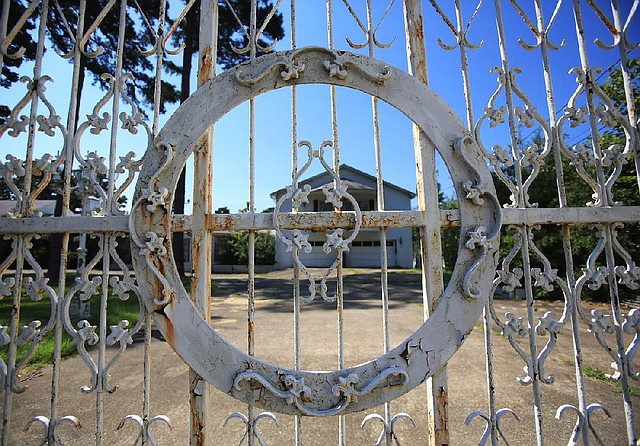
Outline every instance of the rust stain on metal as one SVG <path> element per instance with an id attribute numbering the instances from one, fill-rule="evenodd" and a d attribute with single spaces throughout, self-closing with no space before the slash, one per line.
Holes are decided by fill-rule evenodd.
<path id="1" fill-rule="evenodd" d="M 440 410 L 436 412 L 440 415 L 439 421 L 440 422 L 436 423 L 435 429 L 436 431 L 435 444 L 445 446 L 449 444 L 448 419 L 447 420 L 448 393 L 446 389 L 440 386 L 437 393 L 437 404 Z"/>
<path id="2" fill-rule="evenodd" d="M 205 445 L 206 438 L 204 421 L 200 418 L 201 410 L 199 407 L 199 396 L 195 391 L 199 383 L 202 378 L 197 375 L 194 375 L 190 383 L 190 396 L 191 425 L 191 432 L 192 440 L 196 440 L 191 444 L 201 446 Z"/>
<path id="3" fill-rule="evenodd" d="M 224 217 L 223 224 L 223 230 L 229 230 L 233 228 L 234 224 L 234 220 L 232 216 L 228 215 Z"/>
<path id="4" fill-rule="evenodd" d="M 198 79 L 204 80 L 208 79 L 213 71 L 213 61 L 212 50 L 211 45 L 206 45 L 201 52 L 201 59 L 198 70 Z"/>

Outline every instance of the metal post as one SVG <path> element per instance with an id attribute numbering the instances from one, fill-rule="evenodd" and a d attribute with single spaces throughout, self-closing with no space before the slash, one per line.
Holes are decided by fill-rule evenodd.
<path id="1" fill-rule="evenodd" d="M 424 211 L 426 216 L 425 227 L 420 230 L 420 245 L 422 262 L 423 302 L 425 320 L 436 307 L 438 300 L 444 289 L 442 270 L 440 234 L 439 205 L 437 200 L 438 194 L 435 153 L 435 148 L 430 146 L 425 135 L 414 124 L 413 128 L 414 148 L 416 155 L 416 173 L 419 210 Z M 405 27 L 409 72 L 426 85 L 428 85 L 426 50 L 424 43 L 423 17 L 421 2 L 414 0 L 404 0 Z M 449 444 L 448 412 L 448 395 L 447 372 L 446 367 L 427 381 L 429 422 L 429 445 L 442 445 Z"/>
<path id="2" fill-rule="evenodd" d="M 191 296 L 205 320 L 209 321 L 211 317 L 211 259 L 212 237 L 206 226 L 207 215 L 212 212 L 211 188 L 212 184 L 212 165 L 213 127 L 202 136 L 194 152 L 194 180 L 192 230 L 192 257 Z M 202 85 L 215 75 L 215 66 L 217 51 L 218 1 L 202 0 L 200 7 L 200 17 L 198 65 L 198 86 Z M 212 421 L 209 409 L 211 401 L 211 386 L 200 376 L 190 369 L 190 383 L 191 445 L 213 444 L 210 434 Z"/>

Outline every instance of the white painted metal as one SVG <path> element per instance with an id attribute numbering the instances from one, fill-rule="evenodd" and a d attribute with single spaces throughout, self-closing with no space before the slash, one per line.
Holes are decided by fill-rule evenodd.
<path id="1" fill-rule="evenodd" d="M 418 415 L 401 411 L 393 416 L 391 401 L 437 371 L 483 312 L 488 404 L 466 416 L 466 425 L 481 417 L 487 425 L 479 444 L 506 442 L 511 434 L 499 421 L 506 414 L 521 416 L 514 408 L 497 408 L 495 343 L 506 342 L 513 348 L 513 357 L 527 368 L 519 381 L 529 389 L 535 434 L 529 443 L 560 443 L 549 435 L 549 423 L 575 412 L 578 420 L 568 444 L 603 442 L 605 431 L 591 415 L 599 409 L 609 414 L 586 383 L 582 351 L 586 327 L 613 364 L 612 378 L 621 384 L 621 422 L 630 446 L 638 443 L 637 409 L 632 406 L 631 385 L 637 378 L 638 310 L 621 311 L 621 287 L 638 287 L 638 265 L 617 239 L 620 223 L 640 225 L 640 207 L 615 204 L 615 183 L 625 163 L 640 166 L 638 124 L 629 60 L 637 56 L 633 39 L 640 2 L 582 0 L 548 2 L 516 0 L 431 2 L 427 12 L 418 1 L 403 0 L 408 70 L 416 79 L 371 56 L 385 57 L 386 44 L 377 35 L 382 25 L 389 27 L 400 2 L 326 1 L 327 48 L 299 48 L 296 30 L 305 24 L 307 3 L 290 0 L 291 50 L 260 58 L 259 37 L 284 1 L 275 1 L 264 23 L 258 23 L 257 0 L 251 0 L 251 18 L 243 26 L 250 64 L 236 67 L 213 80 L 217 47 L 217 9 L 233 2 L 191 0 L 173 7 L 174 24 L 165 31 L 167 1 L 159 1 L 157 13 L 144 12 L 136 0 L 104 0 L 97 15 L 87 16 L 90 1 L 78 0 L 74 15 L 64 17 L 66 4 L 55 0 L 29 0 L 14 18 L 18 2 L 3 0 L 0 16 L 0 65 L 24 58 L 25 88 L 24 97 L 9 105 L 11 115 L 0 127 L 0 178 L 10 189 L 16 204 L 13 214 L 0 218 L 0 235 L 6 239 L 7 255 L 0 259 L 0 298 L 11 302 L 12 314 L 0 314 L 0 348 L 8 354 L 0 366 L 3 407 L 1 445 L 16 444 L 24 428 L 37 422 L 46 428 L 41 440 L 52 445 L 63 444 L 65 423 L 91 431 L 93 444 L 111 444 L 115 426 L 106 421 L 120 377 L 108 377 L 115 363 L 125 360 L 134 333 L 145 330 L 140 408 L 121 420 L 118 430 L 131 420 L 140 428 L 132 443 L 156 444 L 155 429 L 173 425 L 166 415 L 153 415 L 152 391 L 151 371 L 163 366 L 152 361 L 151 318 L 194 370 L 189 394 L 193 432 L 179 444 L 212 444 L 211 427 L 236 418 L 245 423 L 247 444 L 281 444 L 278 438 L 264 438 L 255 426 L 260 419 L 279 420 L 269 412 L 259 413 L 254 405 L 295 415 L 295 444 L 303 444 L 304 415 L 338 415 L 338 444 L 347 444 L 346 413 L 384 403 L 384 414 L 369 414 L 361 424 L 379 419 L 384 427 L 376 444 L 399 444 L 403 433 L 394 431 L 395 421 Z M 281 86 L 291 89 L 292 149 L 290 190 L 282 200 L 303 200 L 304 163 L 319 165 L 334 178 L 326 198 L 349 200 L 349 190 L 341 191 L 339 112 L 336 86 L 353 87 L 371 95 L 378 209 L 333 212 L 306 212 L 295 206 L 269 214 L 256 213 L 255 150 L 255 96 Z M 294 346 L 292 370 L 255 360 L 255 290 L 254 233 L 259 230 L 273 230 L 290 243 L 298 261 L 293 267 Z M 246 353 L 220 340 L 210 326 L 210 233 L 236 230 L 250 232 Z M 212 124 L 230 108 L 247 100 L 250 104 L 248 214 L 212 215 Z M 371 261 L 380 263 L 383 350 L 380 357 L 361 366 L 345 368 L 343 268 Z M 390 345 L 388 268 L 394 265 L 394 228 L 421 229 L 426 324 L 397 347 Z M 418 211 L 386 211 L 384 193 L 383 127 L 379 113 L 379 99 L 389 102 L 415 121 Z M 160 96 L 165 58 L 178 53 L 167 45 L 191 7 L 201 10 L 198 92 L 160 131 Z M 425 41 L 423 18 L 429 13 L 453 34 L 453 46 L 438 40 L 441 49 L 459 51 L 460 93 L 466 104 L 466 129 L 422 84 L 428 84 L 427 58 L 441 55 Z M 306 371 L 301 359 L 300 319 L 307 301 L 317 296 L 336 301 L 338 360 L 321 373 Z M 127 17 L 147 28 L 154 46 L 140 53 L 155 66 L 154 104 L 145 117 L 127 94 L 133 77 L 123 69 Z M 50 403 L 31 420 L 17 417 L 25 388 L 17 378 L 46 335 L 54 336 Z M 599 84 L 583 16 L 595 16 L 612 45 L 600 38 L 595 44 L 619 57 L 627 114 L 618 113 Z M 298 104 L 298 84 L 326 83 L 331 107 L 331 134 L 323 141 L 304 142 L 296 124 L 305 104 Z M 544 373 L 546 359 L 553 355 L 557 339 L 569 339 L 574 349 L 575 401 L 551 408 L 542 394 L 561 385 Z M 65 334 L 72 338 L 90 376 L 82 391 L 90 413 L 64 405 L 60 383 L 66 377 L 60 350 Z M 428 418 L 431 444 L 448 443 L 449 433 L 462 428 L 448 422 L 445 374 L 434 378 Z M 104 74 L 108 89 L 98 101 L 84 94 L 79 109 L 79 80 L 86 61 L 106 52 L 113 62 L 113 72 Z M 170 234 L 175 231 L 192 231 L 194 272 L 191 292 L 187 293 L 172 266 Z M 549 36 L 577 41 L 576 91 L 566 98 L 555 89 L 563 72 L 554 65 L 551 54 L 560 48 Z M 495 22 L 497 67 L 491 75 L 481 74 L 470 53 L 491 40 L 475 45 L 468 36 L 481 20 Z M 68 79 L 51 79 L 54 51 L 45 56 L 47 26 L 54 14 L 62 18 L 72 47 L 53 49 L 70 62 Z M 194 152 L 194 206 L 192 215 L 169 215 L 176 175 Z M 437 210 L 433 148 L 437 145 L 452 175 L 462 210 Z M 457 267 L 449 288 L 443 292 L 439 230 L 454 225 L 463 233 Z M 61 237 L 58 288 L 46 282 L 45 269 L 33 256 L 34 243 L 41 235 Z M 536 208 L 528 196 L 542 163 L 555 166 L 558 208 Z M 533 237 L 539 224 L 561 233 L 566 275 L 561 278 Z M 82 169 L 83 183 L 102 203 L 94 215 L 70 216 L 76 169 Z M 546 91 L 546 99 L 536 104 L 530 99 L 534 86 L 520 84 L 516 62 L 531 54 L 540 60 L 538 87 Z M 491 296 L 496 288 L 522 290 L 528 306 L 525 314 L 499 314 Z M 115 296 L 140 301 L 139 323 L 121 322 L 108 326 L 109 303 Z M 94 235 L 100 248 L 77 273 L 68 255 L 76 234 Z M 55 181 L 60 181 L 62 217 L 40 217 L 33 202 Z M 571 235 L 577 226 L 594 227 L 596 241 L 586 265 L 575 262 Z M 565 177 L 573 169 L 594 193 L 593 204 L 583 207 L 568 203 Z M 211 409 L 216 394 L 202 378 L 250 405 L 245 413 L 221 414 Z M 516 235 L 494 278 L 492 252 L 497 250 L 498 207 L 504 226 L 513 225 Z M 538 289 L 559 288 L 564 299 L 563 314 L 538 316 Z M 325 289 L 326 277 L 309 270 L 315 250 L 324 252 L 325 241 L 331 257 L 329 270 L 337 275 L 337 289 Z M 97 321 L 72 323 L 71 301 L 80 298 L 97 302 Z M 588 314 L 581 301 L 586 288 L 605 290 L 611 307 Z M 44 299 L 50 309 L 47 320 L 26 321 L 20 316 L 27 299 Z M 598 140 L 603 127 L 618 122 L 626 132 L 623 146 L 603 147 Z M 509 129 L 509 149 L 486 147 L 482 132 L 499 125 Z M 123 152 L 119 138 L 123 131 L 140 134 L 149 154 Z M 117 24 L 113 48 L 95 48 L 92 43 L 108 19 Z M 519 126 L 541 128 L 544 146 L 521 148 Z M 35 52 L 32 63 L 14 41 L 32 21 Z M 513 195 L 509 203 L 496 203 L 487 164 Z M 338 15 L 361 31 L 363 39 L 336 40 Z M 136 275 L 115 250 L 132 231 Z M 583 126 L 594 144 L 571 146 L 565 133 L 575 126 Z M 69 101 L 54 102 L 50 82 L 71 82 Z M 118 198 L 130 195 L 137 179 L 138 189 L 131 217 L 118 208 Z M 371 246 L 355 243 L 341 231 L 376 233 Z M 499 84 L 489 98 L 474 83 L 492 81 L 495 76 Z M 304 255 L 306 235 L 323 242 Z M 523 35 L 505 18 L 508 13 L 525 25 Z M 202 123 L 184 118 L 191 109 L 207 117 Z M 363 50 L 368 57 L 336 52 L 337 48 Z M 565 11 L 574 17 L 570 27 L 556 19 Z M 18 345 L 30 347 L 26 358 L 19 359 Z M 102 132 L 108 134 L 103 144 L 91 139 Z M 491 336 L 496 323 L 505 337 Z M 516 40 L 527 53 L 513 52 Z"/>
<path id="2" fill-rule="evenodd" d="M 145 166 L 141 172 L 130 222 L 137 272 L 146 279 L 139 283 L 154 314 L 154 320 L 169 342 L 191 366 L 221 390 L 246 401 L 278 412 L 322 416 L 349 412 L 374 405 L 406 392 L 440 369 L 462 340 L 459 334 L 469 332 L 483 304 L 481 297 L 491 275 L 493 255 L 500 225 L 500 211 L 491 189 L 488 170 L 480 160 L 476 144 L 456 118 L 439 99 L 412 78 L 375 60 L 319 48 L 304 48 L 299 50 L 265 57 L 222 74 L 199 89 L 187 105 L 174 114 L 147 153 Z M 413 118 L 438 149 L 460 187 L 467 181 L 487 186 L 477 188 L 484 200 L 465 200 L 461 201 L 462 229 L 466 242 L 461 245 L 453 277 L 456 285 L 448 287 L 442 298 L 455 301 L 457 305 L 439 306 L 421 328 L 404 342 L 379 358 L 366 364 L 333 372 L 301 372 L 267 364 L 243 353 L 220 337 L 201 317 L 187 298 L 164 244 L 168 233 L 170 215 L 166 211 L 166 203 L 157 201 L 157 191 L 163 188 L 170 191 L 175 187 L 177 172 L 202 132 L 232 108 L 257 94 L 287 85 L 320 81 L 377 93 L 381 98 Z M 301 270 L 310 282 L 308 301 L 319 293 L 326 300 L 336 300 L 327 291 L 325 274 L 319 284 L 309 270 L 296 259 Z M 299 145 L 308 147 L 307 167 L 316 159 L 330 172 L 330 167 L 324 159 L 324 148 L 331 145 L 327 140 L 317 148 L 304 140 Z M 275 214 L 277 235 L 283 237 L 277 224 L 278 210 L 284 200 L 302 201 L 309 192 L 291 187 L 276 205 Z M 337 231 L 327 236 L 327 247 L 346 249 L 359 229 L 358 220 L 350 238 L 343 239 Z M 294 253 L 309 248 L 306 234 L 294 232 L 289 244 Z M 337 194 L 352 200 L 335 175 L 338 186 L 325 192 L 328 200 L 337 200 Z M 208 119 L 200 121 L 191 121 L 189 107 L 198 107 Z M 332 76 L 334 64 L 349 69 L 349 76 Z M 254 382 L 265 389 L 257 395 L 243 381 Z M 377 388 L 389 375 L 398 378 L 390 384 Z M 304 75 L 287 76 L 293 70 L 298 70 L 304 65 Z M 416 107 L 416 101 L 406 101 L 407 97 L 420 98 L 419 103 L 429 107 Z M 378 89 L 381 82 L 386 88 Z"/>

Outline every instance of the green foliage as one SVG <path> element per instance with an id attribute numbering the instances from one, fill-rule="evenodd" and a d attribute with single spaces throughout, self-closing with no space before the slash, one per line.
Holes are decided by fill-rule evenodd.
<path id="1" fill-rule="evenodd" d="M 273 265 L 275 262 L 275 245 L 276 241 L 274 235 L 268 232 L 255 232 L 255 265 Z M 248 247 L 249 233 L 245 232 L 237 232 L 232 234 L 229 241 L 229 247 L 233 256 L 234 264 L 241 265 L 246 265 L 248 262 Z"/>
<path id="2" fill-rule="evenodd" d="M 107 318 L 107 326 L 116 325 L 122 320 L 127 320 L 131 329 L 137 322 L 139 317 L 140 305 L 135 295 L 131 292 L 129 299 L 123 301 L 119 297 L 111 296 L 111 288 L 109 287 Z M 51 301 L 46 297 L 38 301 L 32 301 L 23 290 L 21 298 L 19 326 L 24 326 L 35 320 L 41 321 L 43 328 L 51 316 Z M 52 362 L 54 347 L 53 331 L 46 335 L 23 371 L 27 372 L 32 369 L 40 368 Z M 9 326 L 13 307 L 12 297 L 6 297 L 0 300 L 0 325 Z M 63 358 L 76 354 L 77 348 L 65 330 L 62 337 L 61 354 Z M 100 306 L 100 295 L 95 295 L 90 298 L 91 317 L 89 322 L 94 325 L 99 324 Z M 17 347 L 17 362 L 21 361 L 28 352 L 30 347 L 30 342 Z M 75 276 L 70 274 L 67 278 L 67 293 L 75 284 Z M 7 358 L 7 350 L 3 348 L 0 352 L 0 357 L 6 364 Z M 79 318 L 72 318 L 72 322 L 75 327 Z"/>
<path id="3" fill-rule="evenodd" d="M 553 154 L 549 154 L 528 191 L 530 202 L 542 208 L 559 208 L 557 174 Z M 543 225 L 533 230 L 534 243 L 548 259 L 561 276 L 566 275 L 566 263 L 562 227 L 549 225 Z M 569 229 L 571 238 L 572 258 L 576 274 L 580 276 L 580 269 L 586 266 L 587 258 L 597 244 L 596 229 L 588 225 L 572 225 Z M 591 187 L 582 179 L 573 165 L 563 158 L 562 170 L 567 206 L 582 207 L 593 200 Z M 633 153 L 627 160 L 620 175 L 615 182 L 613 189 L 614 198 L 618 203 L 630 206 L 640 206 L 640 197 Z M 624 89 L 621 69 L 615 69 L 601 88 L 610 98 L 614 106 L 626 117 L 628 109 Z M 640 259 L 640 226 L 636 224 L 617 229 L 618 241 L 630 255 L 632 259 Z M 603 150 L 615 144 L 626 146 L 626 135 L 621 125 L 602 133 L 598 143 Z M 517 236 L 516 230 L 505 228 L 501 237 L 501 257 L 504 258 L 514 245 Z M 634 59 L 629 63 L 637 109 L 640 104 L 639 59 Z M 510 203 L 510 191 L 494 173 L 494 180 L 499 200 L 503 203 Z M 522 144 L 529 146 L 534 144 L 540 148 L 545 144 L 544 136 L 541 131 Z M 585 298 L 608 300 L 608 293 L 596 292 L 585 289 Z M 541 261 L 536 256 L 535 252 L 531 251 L 533 267 L 541 267 Z M 513 167 L 503 170 L 515 183 Z M 521 256 L 517 255 L 511 265 L 513 267 L 521 266 Z M 595 168 L 587 165 L 587 171 L 592 178 L 596 178 Z M 604 166 L 606 178 L 611 174 L 613 167 Z M 522 169 L 524 180 L 530 175 L 531 169 Z M 561 297 L 557 289 L 547 297 Z M 539 297 L 548 295 L 543 289 L 536 292 Z M 620 292 L 627 293 L 633 292 L 623 287 Z M 587 140 L 583 145 L 592 146 L 591 140 Z M 604 262 L 603 255 L 599 261 Z"/>
<path id="4" fill-rule="evenodd" d="M 445 274 L 450 274 L 453 269 L 459 247 L 460 227 L 443 227 L 441 230 L 441 247 L 445 270 Z M 457 200 L 449 197 L 445 197 L 440 199 L 440 207 L 445 210 L 458 209 L 459 205 Z"/>
<path id="5" fill-rule="evenodd" d="M 145 57 L 139 49 L 151 49 L 155 43 L 136 7 L 130 6 L 127 12 L 123 57 L 123 72 L 134 73 L 135 77 L 126 85 L 126 93 L 136 104 L 150 106 L 154 103 L 155 77 L 153 58 Z M 104 19 L 89 40 L 88 51 L 94 51 L 100 47 L 105 49 L 94 58 L 81 57 L 80 88 L 84 82 L 85 69 L 94 84 L 105 90 L 110 86 L 108 80 L 102 78 L 102 73 L 115 73 L 120 9 L 117 4 L 107 11 Z M 85 34 L 110 0 L 92 0 L 87 2 L 83 30 L 76 30 L 79 11 L 78 0 L 58 0 L 60 9 L 49 6 L 50 17 L 47 23 L 47 35 L 54 47 L 63 52 L 71 51 L 74 43 L 66 28 L 67 22 L 75 34 Z M 238 24 L 226 1 L 219 1 L 219 48 L 217 62 L 226 69 L 248 59 L 248 54 L 236 54 L 230 45 L 240 48 L 246 44 L 243 30 Z M 15 68 L 19 68 L 23 61 L 35 59 L 36 44 L 33 37 L 39 9 L 27 21 L 10 46 L 10 53 L 21 47 L 27 48 L 23 58 L 14 59 L 6 58 L 0 79 L 0 87 L 8 88 L 20 78 Z M 192 49 L 198 49 L 199 7 L 196 3 L 173 35 L 173 46 L 179 46 L 185 41 Z M 259 39 L 260 46 L 265 47 L 284 37 L 282 13 L 275 13 Z M 165 112 L 165 105 L 180 101 L 180 88 L 170 82 L 162 80 L 161 112 Z M 137 0 L 138 5 L 153 27 L 157 26 L 159 0 Z M 250 1 L 230 0 L 231 4 L 242 23 L 248 26 L 250 14 Z M 25 9 L 25 0 L 12 0 L 9 18 L 8 29 L 12 28 Z M 258 24 L 262 23 L 272 9 L 272 0 L 259 0 L 257 11 Z M 167 58 L 163 67 L 168 74 L 181 75 L 184 68 Z M 0 125 L 11 110 L 5 105 L 0 105 Z M 164 28 L 171 25 L 170 20 Z M 177 5 L 181 10 L 184 5 Z"/>
<path id="6" fill-rule="evenodd" d="M 24 48 L 25 52 L 21 58 L 4 57 L 3 64 L 0 75 L 0 87 L 5 88 L 11 88 L 13 84 L 19 80 L 20 76 L 18 69 L 25 60 L 34 60 L 36 52 L 36 44 L 30 35 L 35 29 L 35 20 L 33 16 L 29 17 L 12 42 L 8 49 L 8 54 L 15 54 L 20 48 Z M 22 15 L 26 9 L 23 1 L 12 0 L 8 20 L 8 30 L 12 30 L 13 26 Z M 10 113 L 10 107 L 0 104 L 0 126 L 4 123 L 6 118 Z M 2 16 L 4 5 L 9 4 L 4 2 L 0 6 L 0 16 Z"/>
<path id="7" fill-rule="evenodd" d="M 622 384 L 618 381 L 613 381 L 609 379 L 605 373 L 597 368 L 589 366 L 585 364 L 583 368 L 583 372 L 585 376 L 604 382 L 608 383 L 612 388 L 615 393 L 622 393 Z M 640 396 L 640 387 L 631 385 L 629 387 L 630 394 L 634 396 Z"/>

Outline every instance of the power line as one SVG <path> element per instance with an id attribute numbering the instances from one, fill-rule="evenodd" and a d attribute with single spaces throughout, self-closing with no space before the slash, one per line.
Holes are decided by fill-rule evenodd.
<path id="1" fill-rule="evenodd" d="M 599 82 L 601 78 L 611 71 L 621 60 L 621 58 L 619 58 L 614 62 L 595 79 L 595 82 Z M 525 141 L 533 135 L 533 134 L 538 132 L 542 128 L 539 124 L 537 127 L 526 135 L 522 141 Z M 568 106 L 568 102 L 561 107 L 556 111 L 556 117 L 563 112 L 563 110 Z M 631 50 L 626 52 L 629 54 Z"/>

